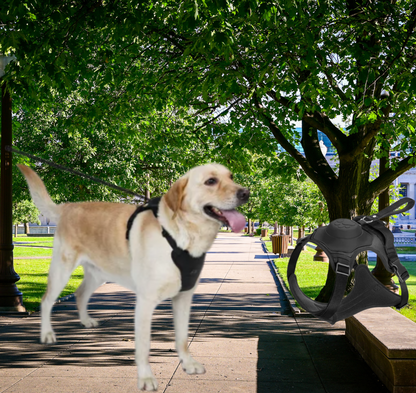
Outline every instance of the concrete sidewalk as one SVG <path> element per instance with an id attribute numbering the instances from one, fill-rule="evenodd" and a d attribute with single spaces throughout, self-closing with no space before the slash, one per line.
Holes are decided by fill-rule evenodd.
<path id="1" fill-rule="evenodd" d="M 294 317 L 289 314 L 289 307 L 282 290 L 275 281 L 269 268 L 267 255 L 263 253 L 260 240 L 238 234 L 220 234 L 207 256 L 201 281 L 196 291 L 190 326 L 190 350 L 193 355 L 206 366 L 207 374 L 190 377 L 181 370 L 174 348 L 174 335 L 170 302 L 166 301 L 155 311 L 152 334 L 151 366 L 159 382 L 159 392 L 176 393 L 256 392 L 359 393 L 383 393 L 388 392 L 345 338 L 343 321 L 332 326 L 315 318 Z M 36 314 L 26 318 L 12 318 L 0 317 L 0 392 L 60 393 L 73 392 L 109 393 L 137 391 L 136 367 L 134 363 L 134 332 L 133 319 L 135 295 L 114 284 L 106 284 L 95 293 L 90 304 L 91 315 L 100 320 L 100 327 L 85 330 L 79 323 L 74 300 L 69 300 L 56 305 L 52 317 L 58 340 L 58 344 L 47 346 L 39 343 L 40 319 Z"/>

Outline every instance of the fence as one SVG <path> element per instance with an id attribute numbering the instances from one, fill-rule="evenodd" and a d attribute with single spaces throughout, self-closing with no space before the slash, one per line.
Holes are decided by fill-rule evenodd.
<path id="1" fill-rule="evenodd" d="M 394 245 L 397 246 L 416 246 L 416 238 L 413 236 L 395 236 L 394 239 Z"/>
<path id="2" fill-rule="evenodd" d="M 51 235 L 55 234 L 56 226 L 29 226 L 29 235 Z M 25 233 L 24 228 L 23 226 L 18 226 L 17 229 L 17 233 L 19 234 L 23 234 Z M 13 226 L 13 230 L 12 231 L 14 235 L 15 233 L 15 226 Z"/>

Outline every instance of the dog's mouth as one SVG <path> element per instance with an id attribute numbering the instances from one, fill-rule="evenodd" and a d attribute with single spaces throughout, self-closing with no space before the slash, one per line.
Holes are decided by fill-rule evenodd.
<path id="1" fill-rule="evenodd" d="M 225 224 L 225 225 L 230 226 L 233 232 L 240 232 L 245 226 L 245 217 L 240 213 L 234 209 L 230 210 L 221 210 L 213 206 L 208 205 L 204 207 L 204 211 L 208 216 L 217 220 Z"/>

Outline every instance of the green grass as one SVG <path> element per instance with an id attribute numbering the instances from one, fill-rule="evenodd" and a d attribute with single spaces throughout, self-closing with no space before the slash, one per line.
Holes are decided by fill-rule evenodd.
<path id="1" fill-rule="evenodd" d="M 16 283 L 19 289 L 23 294 L 23 301 L 26 308 L 29 312 L 33 312 L 39 307 L 42 297 L 46 291 L 49 267 L 52 253 L 52 249 L 48 249 L 37 247 L 28 247 L 28 245 L 16 245 L 13 251 L 14 257 L 28 257 L 24 259 L 14 259 L 14 269 L 20 275 L 20 280 Z M 61 297 L 71 294 L 78 288 L 83 278 L 83 270 L 80 265 L 73 273 L 70 280 L 60 296 Z M 20 235 L 17 239 L 13 237 L 13 242 L 37 242 L 29 244 L 40 246 L 52 247 L 53 243 L 53 238 L 43 238 L 45 237 L 36 238 Z M 44 259 L 30 259 L 34 257 L 47 257 Z"/>
<path id="2" fill-rule="evenodd" d="M 397 247 L 396 248 L 397 253 L 405 253 L 416 254 L 416 248 L 415 246 L 411 247 L 413 246 L 399 247 L 401 246 Z"/>
<path id="3" fill-rule="evenodd" d="M 300 288 L 310 298 L 315 299 L 324 285 L 326 281 L 328 267 L 328 263 L 313 261 L 314 250 L 308 249 L 300 254 L 296 268 L 296 274 Z M 404 265 L 410 274 L 410 278 L 406 281 L 409 292 L 409 305 L 399 311 L 402 314 L 408 318 L 416 322 L 416 262 L 405 262 Z M 289 288 L 287 280 L 287 266 L 290 258 L 280 258 L 275 260 L 275 264 L 279 271 L 281 277 L 284 281 L 287 287 Z M 369 269 L 372 270 L 375 266 L 375 262 L 369 262 Z M 398 283 L 397 276 L 392 277 L 396 283 Z M 266 244 L 269 250 L 269 245 L 266 243 Z M 270 245 L 270 250 L 271 252 L 271 243 Z"/>
<path id="4" fill-rule="evenodd" d="M 34 257 L 51 257 L 52 255 L 52 249 L 47 249 L 38 247 L 16 246 L 15 247 L 13 251 L 13 254 L 15 258 L 27 257 L 27 258 Z"/>
<path id="5" fill-rule="evenodd" d="M 20 275 L 20 281 L 17 282 L 18 289 L 23 293 L 23 301 L 27 310 L 31 312 L 36 310 L 39 306 L 42 298 L 46 290 L 50 259 L 23 259 L 21 260 L 15 260 L 14 265 L 15 271 Z M 59 297 L 63 297 L 72 293 L 78 288 L 83 278 L 83 270 L 80 265 L 73 273 L 67 285 Z"/>
<path id="6" fill-rule="evenodd" d="M 30 237 L 26 235 L 22 234 L 20 234 L 16 237 L 13 236 L 13 242 L 37 242 L 53 244 L 54 237 L 53 236 L 49 237 Z"/>

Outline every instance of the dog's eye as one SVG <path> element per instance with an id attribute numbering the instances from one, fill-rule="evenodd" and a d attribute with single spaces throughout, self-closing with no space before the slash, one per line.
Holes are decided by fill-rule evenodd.
<path id="1" fill-rule="evenodd" d="M 232 181 L 234 177 L 233 174 L 230 174 L 230 178 Z"/>
<path id="2" fill-rule="evenodd" d="M 212 178 L 208 179 L 206 182 L 205 180 L 205 185 L 211 186 L 216 184 L 218 183 L 218 179 L 216 178 Z"/>

